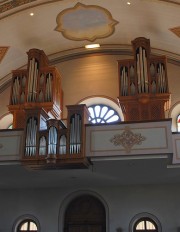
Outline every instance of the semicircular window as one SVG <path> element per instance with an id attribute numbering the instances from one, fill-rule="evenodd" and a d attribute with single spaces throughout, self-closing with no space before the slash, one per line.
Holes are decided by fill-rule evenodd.
<path id="1" fill-rule="evenodd" d="M 121 121 L 119 116 L 117 112 L 112 108 L 106 105 L 100 104 L 96 105 L 92 105 L 88 107 L 88 109 L 90 113 L 89 121 L 94 124 L 101 123 L 110 123 L 114 122 Z"/>
<path id="2" fill-rule="evenodd" d="M 132 231 L 137 232 L 144 232 L 142 231 L 147 232 L 149 231 L 154 232 L 158 232 L 158 230 L 157 226 L 154 221 L 149 218 L 141 218 L 141 219 L 137 221 L 134 227 L 134 230 Z"/>
<path id="3" fill-rule="evenodd" d="M 20 223 L 18 227 L 17 232 L 19 232 L 23 231 L 25 232 L 25 231 L 28 232 L 37 232 L 38 230 L 36 223 L 32 220 L 28 219 L 29 220 L 25 220 Z"/>

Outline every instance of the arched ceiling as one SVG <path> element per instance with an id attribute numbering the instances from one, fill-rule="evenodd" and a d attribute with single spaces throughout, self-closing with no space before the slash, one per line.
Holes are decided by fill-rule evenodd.
<path id="1" fill-rule="evenodd" d="M 131 52 L 131 41 L 137 37 L 145 37 L 150 39 L 154 54 L 163 54 L 180 64 L 180 0 L 129 0 L 130 5 L 127 4 L 127 0 L 78 0 L 20 0 L 0 0 L 0 87 L 7 83 L 10 77 L 11 71 L 27 64 L 27 57 L 26 52 L 32 48 L 43 49 L 51 61 L 67 59 L 76 55 L 92 52 L 120 52 Z M 95 50 L 87 51 L 84 46 L 91 43 L 98 43 L 102 46 Z M 31 17 L 30 13 L 35 13 Z"/>

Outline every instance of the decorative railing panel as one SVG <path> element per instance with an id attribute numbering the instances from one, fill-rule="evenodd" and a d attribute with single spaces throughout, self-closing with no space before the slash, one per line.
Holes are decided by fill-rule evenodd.
<path id="1" fill-rule="evenodd" d="M 140 123 L 134 123 L 114 125 L 104 125 L 100 126 L 96 125 L 91 125 L 87 126 L 86 131 L 86 156 L 91 157 L 124 157 L 140 155 L 149 155 L 151 156 L 159 154 L 163 155 L 172 153 L 171 130 L 171 120 L 166 120 L 164 121 Z"/>

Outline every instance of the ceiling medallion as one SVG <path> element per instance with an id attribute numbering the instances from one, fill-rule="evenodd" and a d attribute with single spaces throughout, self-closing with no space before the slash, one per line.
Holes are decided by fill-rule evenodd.
<path id="1" fill-rule="evenodd" d="M 172 28 L 168 29 L 176 35 L 176 36 L 180 37 L 180 26 Z"/>
<path id="2" fill-rule="evenodd" d="M 110 139 L 110 143 L 111 142 L 116 146 L 122 145 L 125 149 L 126 152 L 129 153 L 130 153 L 132 148 L 134 145 L 139 145 L 143 143 L 141 142 L 147 139 L 139 133 L 133 133 L 127 125 L 124 129 L 123 133 L 114 135 L 114 137 Z"/>
<path id="3" fill-rule="evenodd" d="M 115 25 L 119 22 L 115 20 L 112 17 L 111 13 L 106 9 L 99 6 L 93 5 L 86 5 L 79 3 L 77 3 L 73 8 L 69 8 L 64 10 L 58 14 L 56 19 L 57 23 L 57 27 L 55 29 L 56 31 L 61 32 L 64 37 L 71 40 L 80 41 L 87 40 L 92 42 L 98 39 L 107 37 L 113 34 L 115 29 Z"/>
<path id="4" fill-rule="evenodd" d="M 2 61 L 9 48 L 10 47 L 0 47 L 0 63 Z"/>

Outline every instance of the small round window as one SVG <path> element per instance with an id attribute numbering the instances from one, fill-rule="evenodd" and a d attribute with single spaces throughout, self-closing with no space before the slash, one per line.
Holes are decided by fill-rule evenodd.
<path id="1" fill-rule="evenodd" d="M 18 227 L 17 232 L 26 232 L 24 231 L 29 232 L 37 232 L 38 230 L 36 223 L 32 220 L 28 219 L 30 220 L 25 220 L 20 223 Z"/>
<path id="2" fill-rule="evenodd" d="M 89 121 L 94 124 L 99 123 L 108 123 L 120 121 L 120 118 L 117 112 L 112 108 L 106 105 L 100 104 L 96 105 L 92 105 L 88 107 L 89 112 L 90 114 Z"/>

